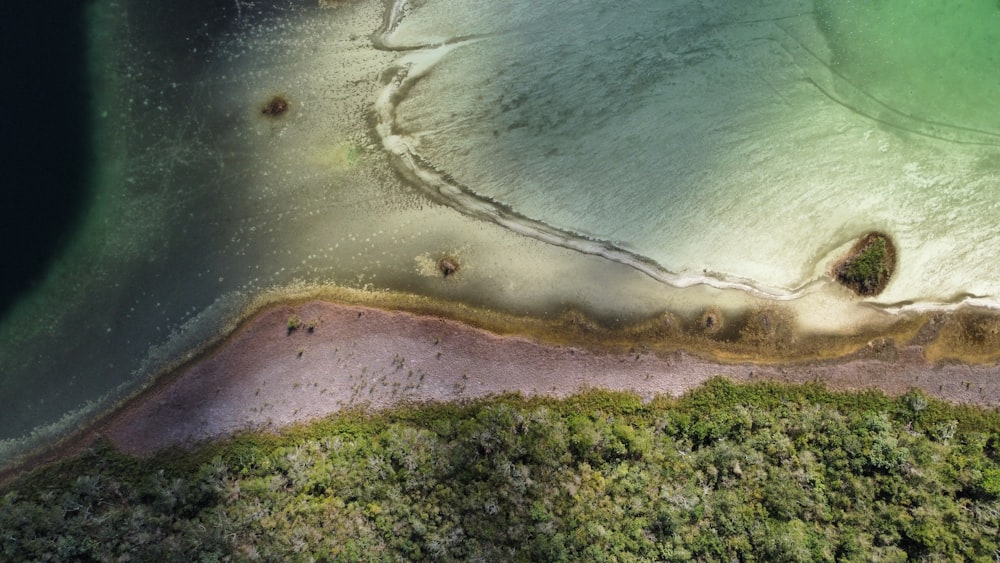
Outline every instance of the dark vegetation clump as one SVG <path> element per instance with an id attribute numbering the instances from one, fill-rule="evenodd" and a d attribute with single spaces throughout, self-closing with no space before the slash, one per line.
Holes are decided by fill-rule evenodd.
<path id="1" fill-rule="evenodd" d="M 459 263 L 454 257 L 445 256 L 440 259 L 437 264 L 439 272 L 446 278 L 458 272 L 459 268 Z"/>
<path id="2" fill-rule="evenodd" d="M 290 106 L 288 100 L 281 96 L 274 96 L 262 107 L 261 112 L 263 116 L 276 118 L 281 116 L 288 112 Z"/>
<path id="3" fill-rule="evenodd" d="M 944 404 L 914 391 L 896 399 L 878 393 L 840 394 L 818 386 L 738 385 L 719 379 L 681 398 L 658 398 L 649 403 L 634 395 L 599 390 L 562 400 L 505 396 L 471 403 L 414 406 L 372 416 L 356 411 L 275 434 L 255 433 L 193 451 L 171 451 L 145 461 L 127 457 L 104 445 L 77 459 L 36 472 L 0 490 L 0 561 L 118 561 L 230 560 L 413 561 L 902 561 L 906 560 L 993 561 L 1000 547 L 1000 412 Z"/>
<path id="4" fill-rule="evenodd" d="M 888 284 L 896 267 L 896 250 L 891 240 L 887 235 L 877 232 L 873 232 L 866 235 L 854 245 L 851 250 L 835 267 L 833 273 L 838 282 L 850 289 L 860 296 L 875 296 L 882 292 Z"/>
<path id="5" fill-rule="evenodd" d="M 722 330 L 724 323 L 724 318 L 720 309 L 714 307 L 704 311 L 698 321 L 698 325 L 702 332 L 709 335 L 717 333 Z"/>

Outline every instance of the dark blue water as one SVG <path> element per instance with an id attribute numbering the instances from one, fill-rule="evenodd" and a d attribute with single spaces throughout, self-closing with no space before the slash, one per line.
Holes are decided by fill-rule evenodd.
<path id="1" fill-rule="evenodd" d="M 0 319 L 6 314 L 12 304 L 40 281 L 47 267 L 67 241 L 81 217 L 87 194 L 88 160 L 88 99 L 85 70 L 85 32 L 83 16 L 85 1 L 57 0 L 53 2 L 7 2 L 1 9 L 3 52 L 6 80 L 0 112 L 4 142 L 2 186 L 0 190 L 0 238 L 3 242 L 3 273 L 0 277 Z"/>

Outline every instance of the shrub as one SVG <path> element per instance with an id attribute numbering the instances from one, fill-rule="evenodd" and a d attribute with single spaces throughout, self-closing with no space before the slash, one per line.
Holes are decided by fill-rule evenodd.
<path id="1" fill-rule="evenodd" d="M 845 258 L 838 263 L 834 270 L 835 277 L 839 282 L 852 290 L 859 295 L 872 296 L 879 294 L 885 289 L 895 269 L 896 254 L 894 246 L 888 236 L 882 233 L 874 232 L 866 235 L 855 245 Z"/>

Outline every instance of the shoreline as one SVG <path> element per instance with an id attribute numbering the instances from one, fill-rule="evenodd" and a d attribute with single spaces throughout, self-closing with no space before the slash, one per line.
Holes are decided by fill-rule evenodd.
<path id="1" fill-rule="evenodd" d="M 819 343 L 840 343 L 820 354 L 796 359 L 756 337 L 742 344 L 721 340 L 732 326 L 719 328 L 718 310 L 691 321 L 666 312 L 629 327 L 604 328 L 581 314 L 568 312 L 553 320 L 518 317 L 420 297 L 338 290 L 321 297 L 309 292 L 285 301 L 265 300 L 228 334 L 189 361 L 153 380 L 149 385 L 58 444 L 30 454 L 0 470 L 0 482 L 6 482 L 26 471 L 77 454 L 104 438 L 123 452 L 143 456 L 164 448 L 223 438 L 245 430 L 269 431 L 354 408 L 380 410 L 404 404 L 471 400 L 513 392 L 562 397 L 593 387 L 637 393 L 647 401 L 658 395 L 678 396 L 719 375 L 736 382 L 820 383 L 837 391 L 879 390 L 893 396 L 917 389 L 945 401 L 988 408 L 1000 407 L 1000 367 L 991 353 L 964 363 L 944 356 L 939 349 L 965 327 L 1000 323 L 996 315 L 977 311 L 914 317 L 900 322 L 880 338 L 819 336 Z M 767 325 L 775 338 L 785 338 L 780 313 L 758 311 L 744 315 L 741 334 L 750 326 Z M 759 356 L 750 359 L 740 347 L 757 341 Z M 711 327 L 699 327 L 699 319 L 713 318 Z M 800 352 L 822 350 L 801 342 Z"/>

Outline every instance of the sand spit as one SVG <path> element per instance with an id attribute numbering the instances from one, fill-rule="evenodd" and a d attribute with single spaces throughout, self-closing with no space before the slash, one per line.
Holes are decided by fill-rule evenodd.
<path id="1" fill-rule="evenodd" d="M 681 352 L 655 354 L 651 352 L 597 352 L 580 347 L 543 343 L 520 337 L 500 336 L 459 322 L 432 316 L 316 301 L 296 306 L 281 306 L 267 310 L 248 323 L 212 355 L 184 369 L 115 412 L 85 435 L 84 444 L 102 435 L 124 451 L 142 456 L 169 446 L 222 437 L 247 429 L 270 429 L 331 414 L 346 407 L 384 408 L 405 402 L 465 400 L 516 391 L 526 395 L 566 396 L 589 387 L 637 392 L 645 398 L 661 394 L 678 395 L 719 374 L 740 381 L 820 382 L 839 390 L 880 389 L 890 394 L 901 394 L 915 387 L 947 401 L 993 407 L 1000 405 L 1000 366 L 928 362 L 920 345 L 883 349 L 877 344 L 850 359 L 790 365 L 721 364 Z"/>

